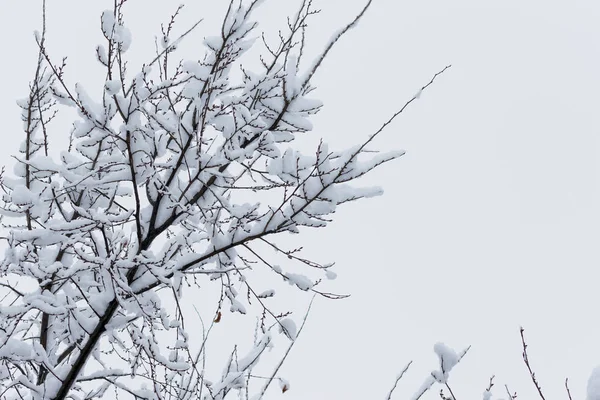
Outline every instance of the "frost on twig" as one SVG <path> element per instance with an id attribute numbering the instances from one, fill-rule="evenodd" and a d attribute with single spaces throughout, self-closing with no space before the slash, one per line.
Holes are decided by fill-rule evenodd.
<path id="1" fill-rule="evenodd" d="M 397 377 L 391 389 L 386 398 L 386 400 L 391 400 L 393 394 L 396 389 L 398 384 L 408 370 L 412 364 L 411 360 L 402 370 L 400 374 Z"/>

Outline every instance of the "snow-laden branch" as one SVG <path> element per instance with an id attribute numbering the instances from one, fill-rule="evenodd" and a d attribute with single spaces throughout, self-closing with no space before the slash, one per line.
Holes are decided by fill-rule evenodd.
<path id="1" fill-rule="evenodd" d="M 355 187 L 354 181 L 381 165 L 405 154 L 401 151 L 378 153 L 366 148 L 417 96 L 411 99 L 362 144 L 341 152 L 332 152 L 324 142 L 311 152 L 300 152 L 293 146 L 297 137 L 312 130 L 311 117 L 323 107 L 312 95 L 310 80 L 336 42 L 363 17 L 371 2 L 329 42 L 322 54 L 305 68 L 304 44 L 307 21 L 316 13 L 310 0 L 303 1 L 274 46 L 263 33 L 263 53 L 257 70 L 247 68 L 248 51 L 259 43 L 258 23 L 250 18 L 261 1 L 231 1 L 218 34 L 204 39 L 204 53 L 173 63 L 178 43 L 193 32 L 199 22 L 177 37 L 173 32 L 180 6 L 165 26 L 154 58 L 137 72 L 127 70 L 127 53 L 133 37 L 125 22 L 122 0 L 101 15 L 99 22 L 106 43 L 96 46 L 97 60 L 105 70 L 102 96 L 94 99 L 80 83 L 72 87 L 65 82 L 65 61 L 57 64 L 46 49 L 46 28 L 36 38 L 40 54 L 28 97 L 20 102 L 25 136 L 19 151 L 15 177 L 2 176 L 0 212 L 10 223 L 6 238 L 8 249 L 0 269 L 0 287 L 7 292 L 0 311 L 0 397 L 36 399 L 99 398 L 109 390 L 143 399 L 224 399 L 230 392 L 246 392 L 261 354 L 274 345 L 277 335 L 293 341 L 299 332 L 289 313 L 272 311 L 276 288 L 256 289 L 254 277 L 260 268 L 299 289 L 332 298 L 337 296 L 320 289 L 322 281 L 336 277 L 331 264 L 321 264 L 301 256 L 298 249 L 288 250 L 275 242 L 281 235 L 327 226 L 339 205 L 383 193 L 380 188 Z M 257 306 L 261 311 L 253 346 L 243 356 L 236 346 L 220 376 L 207 380 L 206 343 L 214 325 L 219 323 L 227 304 L 231 312 L 245 314 Z M 202 296 L 198 281 L 220 287 L 215 313 L 199 347 L 190 342 L 183 299 L 191 291 Z M 77 111 L 68 146 L 60 152 L 48 145 L 54 134 L 51 122 L 59 105 Z M 290 384 L 277 375 L 278 367 L 258 394 L 262 396 L 272 380 L 279 379 L 285 392 Z M 277 265 L 274 254 L 288 257 L 285 269 Z M 273 250 L 264 254 L 260 246 Z M 241 76 L 231 73 L 241 68 Z"/>

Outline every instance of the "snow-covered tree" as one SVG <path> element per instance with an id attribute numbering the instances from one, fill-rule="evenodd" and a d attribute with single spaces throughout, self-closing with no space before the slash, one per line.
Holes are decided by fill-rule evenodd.
<path id="1" fill-rule="evenodd" d="M 94 99 L 81 84 L 68 85 L 65 66 L 46 51 L 46 27 L 34 36 L 40 53 L 28 97 L 20 101 L 25 136 L 17 155 L 14 178 L 2 174 L 2 211 L 7 251 L 0 272 L 3 299 L 0 308 L 0 399 L 89 399 L 102 397 L 148 399 L 224 399 L 229 395 L 260 399 L 278 372 L 257 380 L 251 371 L 278 334 L 294 342 L 299 330 L 290 315 L 271 311 L 277 286 L 258 291 L 253 278 L 263 270 L 301 291 L 336 298 L 322 289 L 321 278 L 335 278 L 331 265 L 308 260 L 296 248 L 288 250 L 276 242 L 279 237 L 326 226 L 338 205 L 380 194 L 380 189 L 355 186 L 354 181 L 380 165 L 403 155 L 400 151 L 379 153 L 370 148 L 373 141 L 421 92 L 407 102 L 398 112 L 355 147 L 337 153 L 322 142 L 311 152 L 302 153 L 294 145 L 297 137 L 312 130 L 310 117 L 323 107 L 315 97 L 311 80 L 336 42 L 358 23 L 371 5 L 370 0 L 349 24 L 338 30 L 316 59 L 306 59 L 304 48 L 306 24 L 316 12 L 311 0 L 304 0 L 273 43 L 252 18 L 261 1 L 231 0 L 217 35 L 204 38 L 203 52 L 174 62 L 177 46 L 198 24 L 178 36 L 173 33 L 177 10 L 163 29 L 155 53 L 139 71 L 128 70 L 127 53 L 133 36 L 125 24 L 124 0 L 116 0 L 113 8 L 102 13 L 99 24 L 106 41 L 96 47 L 97 60 L 104 68 L 102 95 Z M 204 358 L 208 336 L 225 311 L 256 315 L 256 331 L 239 334 L 256 338 L 252 347 L 244 352 L 234 348 L 220 373 L 211 377 Z M 202 340 L 192 340 L 185 321 L 192 317 L 182 304 L 192 298 L 201 300 L 207 287 L 217 287 L 220 295 L 211 306 L 215 317 L 203 327 Z M 78 113 L 64 149 L 50 146 L 63 129 L 54 129 L 53 118 L 61 107 Z M 287 262 L 282 268 L 272 261 L 281 255 Z M 280 378 L 282 392 L 290 385 Z M 440 345 L 440 356 L 449 352 Z M 443 382 L 445 372 L 435 379 Z"/>

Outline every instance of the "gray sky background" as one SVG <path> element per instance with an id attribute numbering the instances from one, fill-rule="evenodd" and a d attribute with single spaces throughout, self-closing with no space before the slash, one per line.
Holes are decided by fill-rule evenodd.
<path id="1" fill-rule="evenodd" d="M 328 288 L 353 295 L 345 301 L 317 301 L 305 329 L 282 372 L 293 387 L 283 396 L 272 394 L 269 399 L 384 399 L 400 369 L 411 359 L 415 362 L 395 395 L 400 399 L 412 395 L 437 362 L 431 347 L 439 340 L 457 349 L 472 345 L 470 353 L 453 372 L 451 383 L 458 399 L 479 399 L 491 375 L 496 375 L 496 397 L 505 397 L 504 383 L 526 400 L 536 396 L 521 358 L 519 325 L 525 326 L 531 360 L 548 398 L 566 398 L 564 379 L 569 376 L 573 399 L 583 399 L 589 372 L 600 363 L 599 263 L 600 217 L 600 117 L 600 2 L 593 0 L 452 0 L 375 1 L 363 21 L 336 46 L 313 82 L 319 87 L 315 94 L 326 106 L 314 120 L 313 139 L 324 138 L 334 150 L 353 145 L 371 134 L 445 64 L 454 64 L 374 145 L 381 149 L 406 149 L 407 155 L 363 179 L 364 185 L 384 185 L 385 196 L 342 207 L 329 229 L 304 233 L 299 240 L 321 261 L 336 261 L 338 277 Z M 4 42 L 0 67 L 3 144 L 0 148 L 2 164 L 11 164 L 8 157 L 17 150 L 21 125 L 15 100 L 26 95 L 37 55 L 31 31 L 39 28 L 39 1 L 0 1 L 0 35 Z M 94 60 L 94 46 L 101 42 L 99 15 L 112 1 L 49 0 L 49 49 L 57 61 L 64 55 L 69 56 L 68 82 L 82 81 L 93 92 L 101 89 L 102 71 Z M 126 19 L 135 39 L 131 51 L 135 65 L 151 57 L 154 35 L 180 1 L 130 0 Z M 365 2 L 357 0 L 315 0 L 323 12 L 313 21 L 308 52 L 313 56 L 337 28 L 352 18 Z M 182 56 L 196 58 L 204 35 L 213 35 L 226 2 L 216 1 L 189 1 L 178 25 L 180 33 L 199 17 L 208 17 L 200 30 L 182 49 Z M 265 32 L 282 24 L 281 14 L 298 2 L 267 0 L 259 13 Z M 436 389 L 427 398 L 439 398 Z"/>

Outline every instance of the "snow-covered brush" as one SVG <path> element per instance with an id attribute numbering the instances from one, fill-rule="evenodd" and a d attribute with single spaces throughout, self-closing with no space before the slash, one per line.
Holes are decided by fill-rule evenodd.
<path id="1" fill-rule="evenodd" d="M 454 350 L 443 343 L 439 342 L 434 345 L 433 349 L 438 358 L 439 368 L 431 372 L 411 398 L 411 400 L 420 400 L 436 383 L 442 385 L 440 392 L 440 397 L 444 400 L 457 400 L 449 383 L 449 377 L 452 370 L 463 358 L 469 350 L 470 346 L 458 353 Z M 402 370 L 395 380 L 392 388 L 385 399 L 391 400 L 394 393 L 398 387 L 399 383 L 406 374 L 413 362 L 411 360 Z M 490 385 L 488 392 L 491 390 L 492 382 L 490 379 Z M 448 392 L 449 396 L 444 394 L 445 388 Z"/>
<path id="2" fill-rule="evenodd" d="M 17 158 L 16 177 L 2 176 L 2 212 L 7 229 L 7 252 L 0 269 L 4 297 L 0 309 L 0 399 L 93 399 L 108 393 L 141 399 L 222 399 L 240 392 L 247 396 L 252 370 L 277 334 L 294 341 L 300 331 L 287 313 L 275 313 L 267 303 L 277 290 L 255 291 L 252 270 L 263 268 L 302 291 L 335 298 L 319 288 L 320 279 L 311 279 L 301 270 L 309 267 L 328 279 L 335 277 L 330 265 L 310 261 L 273 241 L 285 233 L 299 233 L 302 227 L 324 228 L 339 204 L 381 194 L 380 188 L 353 187 L 352 182 L 380 165 L 403 155 L 403 151 L 376 153 L 366 149 L 383 129 L 429 86 L 441 71 L 365 142 L 345 151 L 332 152 L 323 141 L 307 155 L 292 146 L 298 135 L 313 129 L 309 118 L 320 110 L 323 104 L 310 96 L 314 89 L 310 81 L 335 43 L 362 18 L 372 1 L 345 27 L 336 33 L 319 56 L 305 64 L 304 31 L 311 16 L 317 12 L 307 0 L 290 19 L 277 47 L 265 45 L 256 70 L 251 70 L 244 57 L 256 42 L 258 23 L 251 19 L 261 0 L 230 2 L 218 35 L 204 39 L 205 53 L 171 64 L 176 47 L 198 24 L 176 38 L 171 31 L 180 7 L 164 29 L 156 55 L 135 74 L 126 69 L 127 53 L 133 36 L 125 24 L 122 0 L 101 15 L 100 24 L 106 43 L 96 48 L 97 60 L 105 70 L 102 96 L 94 99 L 81 84 L 66 84 L 64 62 L 58 65 L 46 50 L 46 29 L 35 35 L 40 53 L 29 96 L 21 102 L 25 137 Z M 226 303 L 232 312 L 247 313 L 250 300 L 263 309 L 253 347 L 242 357 L 235 348 L 221 374 L 209 382 L 203 361 L 207 336 L 220 320 Z M 205 329 L 201 346 L 191 343 L 180 301 L 193 289 L 198 296 L 201 277 L 207 285 L 221 285 L 212 323 Z M 49 125 L 58 107 L 69 107 L 78 113 L 67 147 L 55 154 L 49 150 L 53 125 Z M 283 269 L 260 250 L 267 246 L 290 261 Z M 282 378 L 276 377 L 285 393 L 291 386 Z M 239 80 L 232 73 L 241 68 Z"/>

